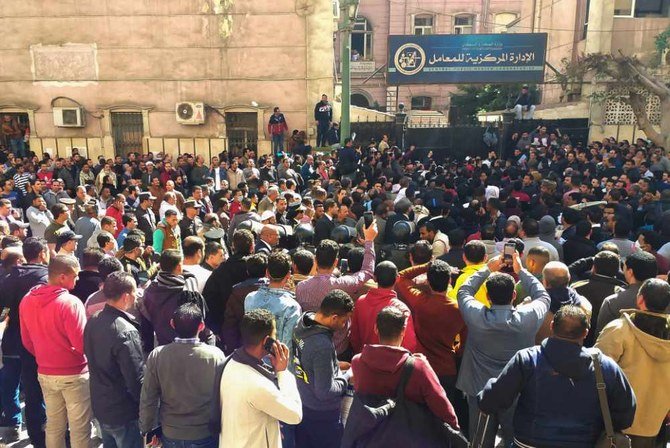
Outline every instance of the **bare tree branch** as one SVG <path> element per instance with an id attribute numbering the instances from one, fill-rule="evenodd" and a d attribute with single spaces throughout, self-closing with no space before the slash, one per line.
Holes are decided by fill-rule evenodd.
<path id="1" fill-rule="evenodd" d="M 633 110 L 638 126 L 646 135 L 650 139 L 655 143 L 662 146 L 665 144 L 665 140 L 663 136 L 653 128 L 646 111 L 646 99 L 637 92 L 631 91 L 629 95 L 629 102 Z"/>

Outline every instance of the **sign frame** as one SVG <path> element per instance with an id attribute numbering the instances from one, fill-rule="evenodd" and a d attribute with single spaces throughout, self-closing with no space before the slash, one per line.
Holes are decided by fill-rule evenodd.
<path id="1" fill-rule="evenodd" d="M 502 34 L 449 34 L 416 36 L 412 35 L 389 35 L 388 40 L 388 55 L 387 84 L 392 85 L 419 84 L 465 84 L 488 83 L 543 83 L 547 44 L 547 33 L 504 33 Z"/>

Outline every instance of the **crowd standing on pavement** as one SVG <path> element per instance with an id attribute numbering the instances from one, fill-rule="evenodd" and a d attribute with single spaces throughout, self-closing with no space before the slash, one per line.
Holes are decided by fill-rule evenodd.
<path id="1" fill-rule="evenodd" d="M 12 144 L 0 149 L 0 303 L 2 310 L 1 422 L 6 443 L 17 441 L 24 426 L 34 447 L 86 447 L 98 436 L 105 447 L 313 447 L 374 446 L 379 434 L 360 430 L 369 403 L 387 403 L 392 416 L 408 399 L 434 420 L 439 441 L 456 432 L 483 447 L 493 447 L 500 437 L 505 447 L 593 447 L 608 427 L 629 437 L 634 448 L 658 447 L 665 443 L 670 401 L 670 162 L 665 149 L 644 140 L 578 143 L 543 127 L 514 136 L 511 154 L 442 159 L 413 145 L 402 151 L 385 135 L 377 142 L 340 141 L 326 95 L 315 107 L 319 146 L 312 148 L 301 131 L 289 136 L 285 117 L 277 107 L 267 126 L 273 142 L 272 154 L 259 155 L 250 147 L 216 155 L 137 152 L 92 160 L 76 148 L 55 157 Z M 419 447 L 439 446 L 410 423 L 383 427 L 416 438 Z"/>

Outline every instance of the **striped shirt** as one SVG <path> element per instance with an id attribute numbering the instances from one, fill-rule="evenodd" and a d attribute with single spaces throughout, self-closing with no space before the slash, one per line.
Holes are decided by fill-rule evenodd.
<path id="1" fill-rule="evenodd" d="M 324 297 L 332 290 L 339 289 L 344 291 L 351 295 L 354 301 L 359 298 L 354 296 L 368 280 L 373 278 L 375 259 L 375 254 L 373 242 L 366 242 L 363 263 L 360 271 L 350 274 L 338 277 L 331 274 L 318 274 L 312 277 L 302 281 L 296 286 L 296 300 L 304 312 L 314 312 L 318 310 Z M 334 336 L 334 344 L 339 355 L 347 349 L 349 342 L 349 323 L 344 330 L 338 330 Z"/>
<path id="2" fill-rule="evenodd" d="M 29 182 L 30 184 L 31 176 L 29 173 L 18 173 L 13 176 L 13 179 L 15 184 L 15 188 L 21 191 L 23 195 L 27 194 L 26 186 Z"/>

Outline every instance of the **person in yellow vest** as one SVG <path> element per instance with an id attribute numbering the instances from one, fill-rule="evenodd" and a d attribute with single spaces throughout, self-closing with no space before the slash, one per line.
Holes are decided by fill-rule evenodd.
<path id="1" fill-rule="evenodd" d="M 487 260 L 486 247 L 480 240 L 474 240 L 469 242 L 464 246 L 463 253 L 463 259 L 466 265 L 462 270 L 462 274 L 458 277 L 454 286 L 448 293 L 448 297 L 455 301 L 457 300 L 457 294 L 459 289 L 465 282 L 469 278 L 486 264 Z M 483 283 L 474 296 L 476 300 L 482 303 L 490 308 L 490 304 L 487 298 L 487 294 L 486 285 Z"/>
<path id="2" fill-rule="evenodd" d="M 177 213 L 175 210 L 166 210 L 164 219 L 159 222 L 153 236 L 153 242 L 154 252 L 159 254 L 166 249 L 174 249 L 181 250 L 181 241 L 180 230 L 178 225 L 179 221 Z"/>

